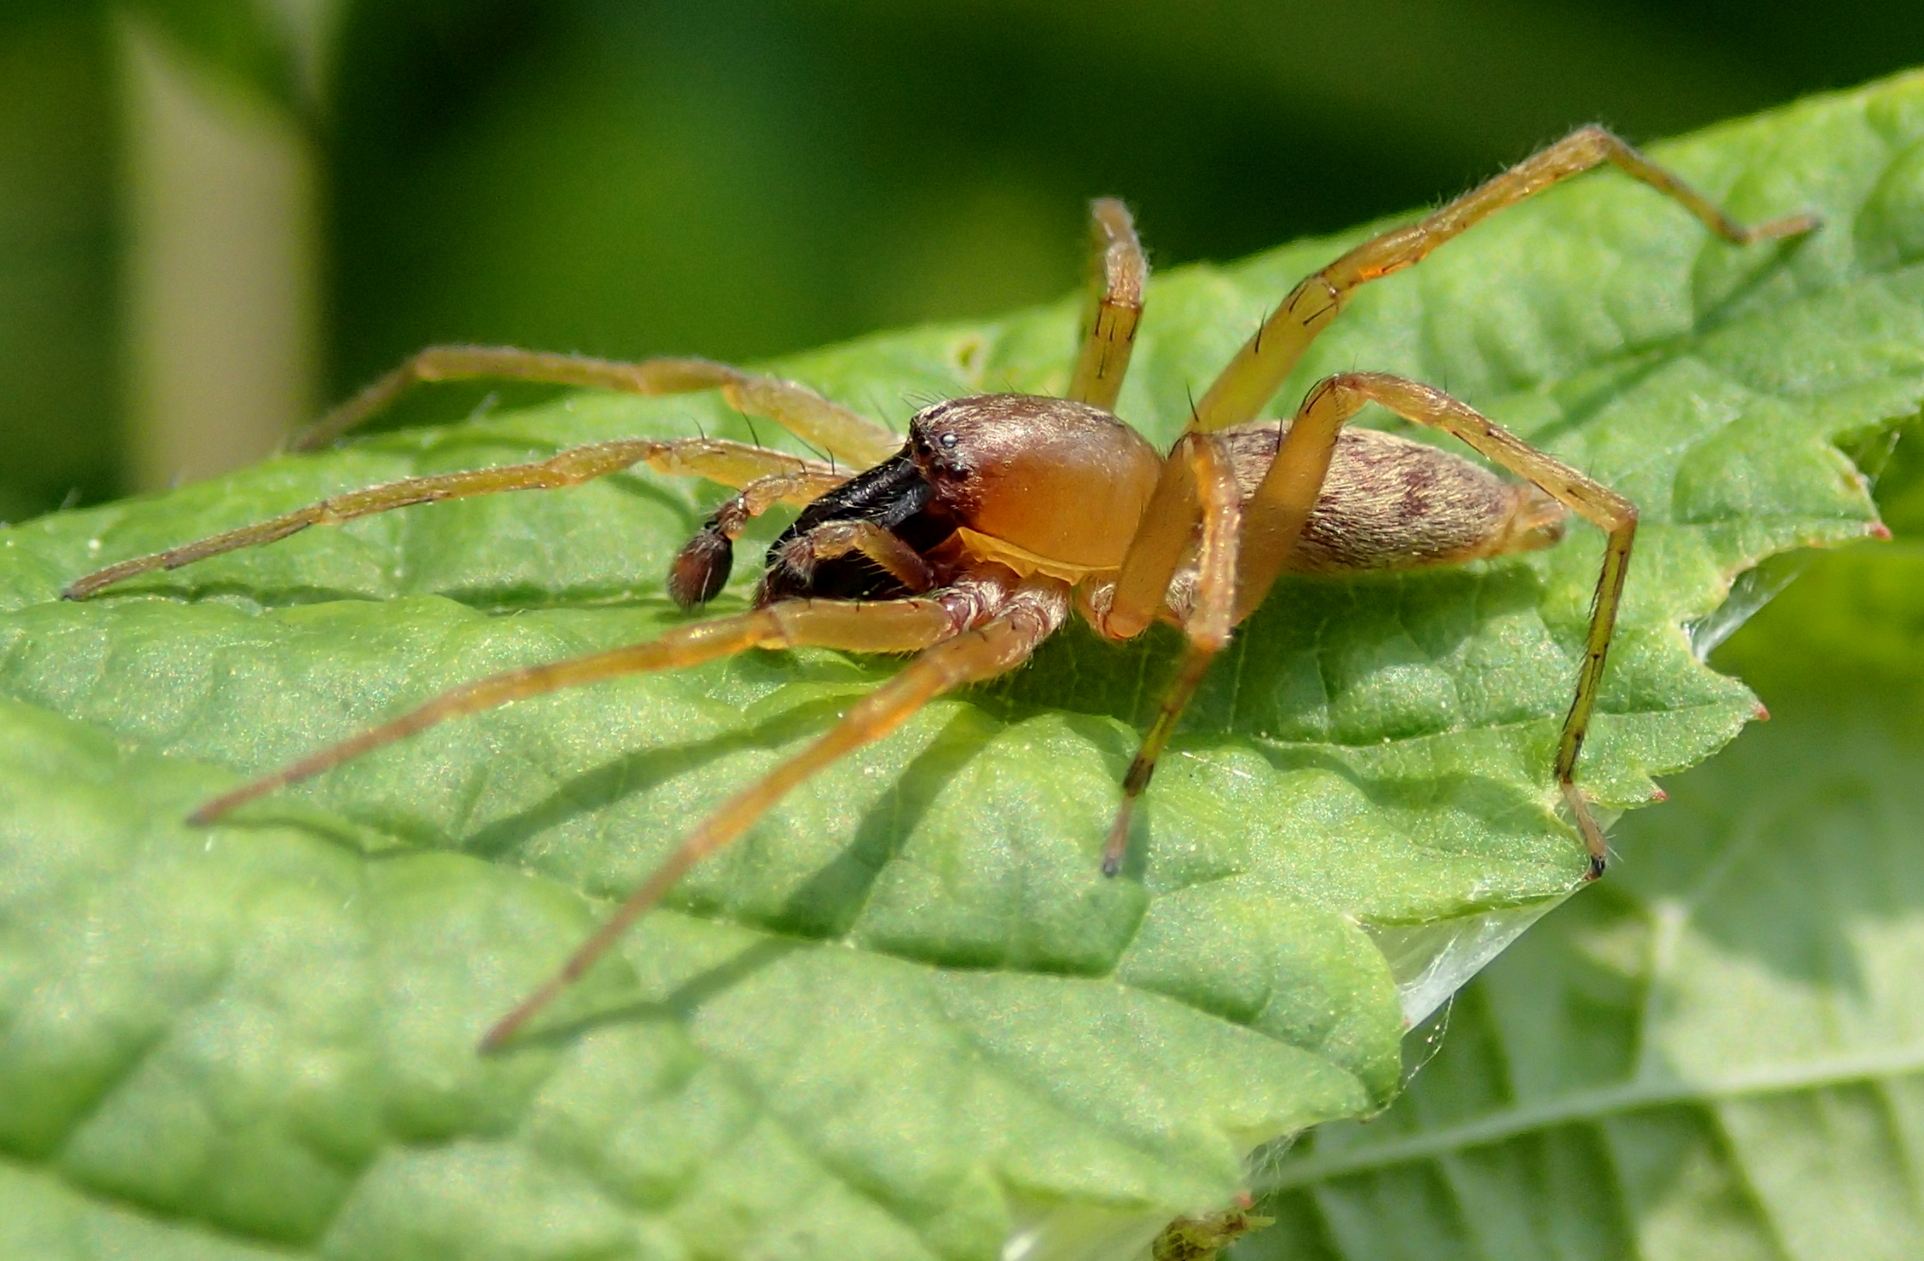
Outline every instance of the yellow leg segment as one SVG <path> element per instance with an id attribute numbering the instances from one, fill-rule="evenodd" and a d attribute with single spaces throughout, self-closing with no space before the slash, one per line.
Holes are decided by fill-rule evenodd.
<path id="1" fill-rule="evenodd" d="M 1094 249 L 1091 290 L 1083 320 L 1081 345 L 1067 398 L 1112 411 L 1120 392 L 1142 314 L 1147 263 L 1128 208 L 1116 198 L 1101 198 L 1091 206 L 1091 233 Z"/>
<path id="2" fill-rule="evenodd" d="M 1122 800 L 1105 845 L 1101 867 L 1106 875 L 1118 874 L 1125 855 L 1133 812 L 1176 725 L 1215 655 L 1225 646 L 1233 628 L 1242 498 L 1229 454 L 1214 435 L 1190 435 L 1172 457 L 1192 465 L 1186 483 L 1197 497 L 1203 528 L 1196 555 L 1196 579 L 1192 601 L 1181 623 L 1188 642 L 1155 718 L 1125 776 Z M 1166 591 L 1170 575 L 1163 574 L 1160 585 Z"/>
<path id="3" fill-rule="evenodd" d="M 1348 373 L 1323 380 L 1308 394 L 1258 489 L 1245 504 L 1247 523 L 1238 568 L 1235 620 L 1239 621 L 1260 604 L 1285 566 L 1320 493 L 1339 429 L 1372 401 L 1408 420 L 1449 432 L 1498 465 L 1525 479 L 1606 532 L 1606 543 L 1574 698 L 1561 730 L 1554 768 L 1561 793 L 1569 804 L 1591 858 L 1591 877 L 1602 874 L 1606 842 L 1587 801 L 1574 782 L 1574 771 L 1594 707 L 1623 590 L 1637 522 L 1637 508 L 1625 498 L 1546 453 L 1532 447 L 1465 404 L 1433 387 L 1382 373 Z"/>
<path id="4" fill-rule="evenodd" d="M 1571 177 L 1608 162 L 1679 203 L 1718 236 L 1737 245 L 1801 234 L 1818 226 L 1815 216 L 1800 213 L 1753 226 L 1741 225 L 1681 179 L 1602 127 L 1584 127 L 1414 223 L 1385 233 L 1361 244 L 1299 284 L 1238 352 L 1196 405 L 1190 428 L 1210 432 L 1254 420 L 1317 335 L 1332 322 L 1358 286 L 1418 263 L 1432 251 L 1485 219 Z"/>
<path id="5" fill-rule="evenodd" d="M 820 463 L 717 438 L 653 441 L 634 438 L 570 448 L 542 461 L 412 478 L 338 495 L 271 518 L 103 568 L 71 582 L 62 592 L 63 599 L 85 599 L 114 584 L 154 570 L 170 570 L 227 552 L 277 541 L 316 525 L 335 525 L 361 517 L 414 505 L 514 491 L 554 489 L 576 485 L 645 463 L 666 474 L 702 476 L 724 484 L 739 485 L 773 477 L 788 479 L 776 484 L 791 502 L 808 502 L 801 496 L 818 484 L 839 484 L 840 476 Z"/>
<path id="6" fill-rule="evenodd" d="M 1009 604 L 984 625 L 929 647 L 886 683 L 857 702 L 832 729 L 710 814 L 565 962 L 555 974 L 494 1025 L 481 1040 L 483 1052 L 501 1046 L 601 958 L 697 862 L 736 839 L 793 788 L 847 754 L 888 735 L 931 700 L 965 684 L 997 676 L 1019 665 L 1061 623 L 1068 606 L 1064 592 L 1033 588 L 1015 593 Z"/>
<path id="7" fill-rule="evenodd" d="M 656 396 L 716 389 L 738 410 L 773 420 L 791 433 L 860 470 L 899 450 L 902 439 L 881 425 L 797 383 L 753 373 L 720 362 L 697 358 L 660 358 L 627 362 L 507 347 L 439 346 L 423 349 L 332 411 L 296 438 L 292 448 L 303 451 L 328 444 L 387 407 L 418 383 L 478 379 L 510 380 Z"/>
<path id="8" fill-rule="evenodd" d="M 247 783 L 204 804 L 189 819 L 198 826 L 215 822 L 248 802 L 451 719 L 557 691 L 629 675 L 687 667 L 753 649 L 815 646 L 869 653 L 914 651 L 954 634 L 954 616 L 935 598 L 860 603 L 819 600 L 785 601 L 738 615 L 672 629 L 655 640 L 576 658 L 504 672 L 445 692 L 412 710 Z"/>

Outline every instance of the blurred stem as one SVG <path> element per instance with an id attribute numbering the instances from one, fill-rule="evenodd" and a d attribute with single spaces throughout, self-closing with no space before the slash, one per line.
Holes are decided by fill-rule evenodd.
<path id="1" fill-rule="evenodd" d="M 204 476 L 257 459 L 311 415 L 316 374 L 316 162 L 309 143 L 292 120 L 258 99 L 230 89 L 201 72 L 148 22 L 128 14 L 116 24 L 124 109 L 128 400 L 133 484 L 144 489 Z"/>

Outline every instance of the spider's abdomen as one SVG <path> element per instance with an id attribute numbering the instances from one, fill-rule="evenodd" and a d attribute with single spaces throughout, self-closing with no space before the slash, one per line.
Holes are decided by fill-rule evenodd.
<path id="1" fill-rule="evenodd" d="M 1326 482 L 1286 569 L 1294 572 L 1337 573 L 1455 563 L 1480 557 L 1547 546 L 1562 536 L 1566 514 L 1562 507 L 1534 486 L 1511 482 L 1479 464 L 1432 446 L 1376 430 L 1346 428 L 1338 434 Z M 1252 494 L 1272 460 L 1285 425 L 1261 424 L 1225 430 L 1244 497 Z"/>

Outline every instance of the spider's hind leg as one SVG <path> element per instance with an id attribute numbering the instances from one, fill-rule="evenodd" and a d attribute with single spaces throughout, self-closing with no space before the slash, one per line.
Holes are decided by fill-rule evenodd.
<path id="1" fill-rule="evenodd" d="M 1573 699 L 1560 730 L 1553 772 L 1590 856 L 1590 878 L 1601 875 L 1606 861 L 1605 839 L 1587 799 L 1575 782 L 1575 767 L 1592 717 L 1622 595 L 1638 518 L 1635 506 L 1621 495 L 1513 435 L 1467 405 L 1436 388 L 1392 375 L 1360 372 L 1328 377 L 1311 390 L 1284 436 L 1266 475 L 1245 504 L 1251 538 L 1262 544 L 1243 547 L 1238 565 L 1235 620 L 1239 621 L 1259 604 L 1296 552 L 1305 527 L 1322 494 L 1339 431 L 1371 401 L 1407 420 L 1451 433 L 1492 462 L 1533 484 L 1540 492 L 1604 530 L 1606 541 Z M 1521 497 L 1513 501 L 1513 511 L 1493 521 L 1483 542 L 1455 559 L 1542 547 L 1561 532 L 1561 524 L 1540 500 Z"/>
<path id="2" fill-rule="evenodd" d="M 1193 412 L 1191 429 L 1214 430 L 1240 425 L 1255 418 L 1317 335 L 1332 322 L 1360 286 L 1417 264 L 1434 250 L 1493 215 L 1606 162 L 1677 203 L 1722 239 L 1741 246 L 1813 231 L 1819 221 L 1811 214 L 1795 214 L 1752 225 L 1741 224 L 1685 181 L 1602 127 L 1587 125 L 1421 218 L 1366 240 L 1302 282 L 1289 293 L 1209 387 Z"/>

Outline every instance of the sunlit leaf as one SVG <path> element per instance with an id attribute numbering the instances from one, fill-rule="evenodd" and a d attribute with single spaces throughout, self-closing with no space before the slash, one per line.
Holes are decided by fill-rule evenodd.
<path id="1" fill-rule="evenodd" d="M 1232 1253 L 1235 1258 L 1529 1257 L 1911 1258 L 1924 1234 L 1924 1201 L 1907 1156 L 1924 1138 L 1924 885 L 1914 852 L 1924 805 L 1924 685 L 1915 664 L 1924 618 L 1924 551 L 1906 529 L 1924 526 L 1924 514 L 1902 503 L 1915 484 L 1887 498 L 1898 543 L 1822 559 L 1718 657 L 1756 680 L 1774 719 L 1723 758 L 1677 781 L 1669 807 L 1626 823 L 1616 838 L 1627 856 L 1604 896 L 1585 897 L 1480 978 L 1454 1007 L 1443 1045 L 1390 1115 L 1371 1127 L 1330 1126 L 1267 1172 L 1280 1189 L 1258 1209 L 1279 1222 Z"/>
<path id="2" fill-rule="evenodd" d="M 136 582 L 84 605 L 54 597 L 86 569 L 345 489 L 419 472 L 508 461 L 615 434 L 749 433 L 713 399 L 513 398 L 465 422 L 389 433 L 150 499 L 37 521 L 0 536 L 0 1105 L 1 1195 L 53 1197 L 64 1207 L 1 1221 L 51 1252 L 225 1248 L 353 1257 L 576 1254 L 984 1257 L 1012 1236 L 1059 1257 L 1227 1201 L 1253 1145 L 1318 1121 L 1378 1111 L 1398 1089 L 1401 1025 L 1577 882 L 1585 863 L 1549 779 L 1601 546 L 1588 529 L 1537 556 L 1425 574 L 1282 585 L 1214 670 L 1149 795 L 1135 863 L 1116 881 L 1095 870 L 1120 775 L 1170 662 L 1170 634 L 1119 650 L 1073 630 L 1010 679 L 929 708 L 895 736 L 799 789 L 741 844 L 698 869 L 526 1046 L 481 1060 L 472 1044 L 706 808 L 761 773 L 895 667 L 826 653 L 770 654 L 563 695 L 439 729 L 200 831 L 178 821 L 206 796 L 451 685 L 504 667 L 642 638 L 679 621 L 658 576 L 718 491 L 646 477 L 395 513 Z M 1814 207 L 1828 222 L 1814 238 L 1747 250 L 1719 243 L 1649 190 L 1603 174 L 1551 193 L 1364 293 L 1281 396 L 1334 369 L 1365 365 L 1436 381 L 1633 497 L 1646 523 L 1583 777 L 1606 808 L 1628 807 L 1732 737 L 1756 705 L 1745 687 L 1700 665 L 1686 628 L 1718 610 L 1736 576 L 1779 550 L 1864 536 L 1874 516 L 1861 479 L 1835 445 L 1918 411 L 1924 379 L 1924 81 L 1905 80 L 1728 127 L 1659 152 L 1745 219 Z M 896 333 L 790 360 L 782 369 L 897 423 L 919 399 L 984 389 L 1060 390 L 1075 324 L 1068 302 L 997 322 Z M 1157 282 L 1122 413 L 1160 442 L 1267 306 L 1343 243 L 1323 240 Z M 747 575 L 717 605 L 741 607 Z"/>

